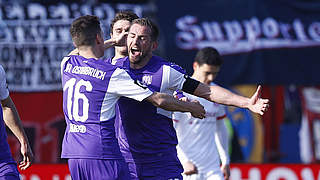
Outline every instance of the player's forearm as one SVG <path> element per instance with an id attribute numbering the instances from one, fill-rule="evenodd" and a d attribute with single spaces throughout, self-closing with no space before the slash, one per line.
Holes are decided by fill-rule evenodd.
<path id="1" fill-rule="evenodd" d="M 115 38 L 111 37 L 111 38 L 105 41 L 104 42 L 104 48 L 105 50 L 111 47 L 116 46 L 125 46 L 126 44 L 126 43 L 128 32 L 123 32 L 121 35 Z"/>
<path id="2" fill-rule="evenodd" d="M 180 101 L 167 94 L 161 93 L 156 93 L 153 99 L 153 101 L 152 103 L 156 106 L 169 111 L 189 112 L 191 112 L 193 109 L 193 103 L 182 101 Z"/>
<path id="3" fill-rule="evenodd" d="M 10 97 L 8 97 L 8 98 L 0 102 L 2 103 L 4 120 L 5 123 L 12 132 L 18 139 L 21 144 L 28 144 L 27 136 L 26 135 L 23 128 L 22 123 L 20 119 L 17 111 L 15 106 Z"/>
<path id="4" fill-rule="evenodd" d="M 117 42 L 115 39 L 111 38 L 109 39 L 104 41 L 104 49 L 106 50 L 111 47 L 115 46 Z"/>
<path id="5" fill-rule="evenodd" d="M 250 101 L 250 99 L 246 97 L 238 95 L 222 87 L 218 86 L 208 86 L 201 83 L 200 83 L 198 88 L 196 89 L 194 94 L 213 102 L 217 102 L 218 103 L 227 105 L 231 105 L 243 108 L 248 108 Z"/>

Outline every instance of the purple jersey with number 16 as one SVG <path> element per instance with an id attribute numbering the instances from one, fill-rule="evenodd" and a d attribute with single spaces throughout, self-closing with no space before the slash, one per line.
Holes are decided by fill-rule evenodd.
<path id="1" fill-rule="evenodd" d="M 102 60 L 91 59 L 87 59 L 81 56 L 74 55 L 69 57 L 65 57 L 62 62 L 61 66 L 63 93 L 63 109 L 67 126 L 66 129 L 62 147 L 62 158 L 81 159 L 111 159 L 109 160 L 123 159 L 119 147 L 115 134 L 114 122 L 115 118 L 115 105 L 120 96 L 125 96 L 140 101 L 151 95 L 153 92 L 146 88 L 138 85 L 125 70 L 116 67 L 106 63 Z"/>

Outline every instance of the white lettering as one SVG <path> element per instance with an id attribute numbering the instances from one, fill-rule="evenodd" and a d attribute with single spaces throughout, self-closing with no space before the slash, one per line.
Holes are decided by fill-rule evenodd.
<path id="1" fill-rule="evenodd" d="M 301 172 L 301 176 L 303 180 L 314 180 L 313 174 L 311 169 L 309 168 L 304 168 Z"/>
<path id="2" fill-rule="evenodd" d="M 237 21 L 233 21 L 231 22 L 227 22 L 223 23 L 224 26 L 226 30 L 228 39 L 233 43 L 233 42 L 238 41 L 242 38 L 243 34 L 243 33 L 240 23 Z"/>
<path id="3" fill-rule="evenodd" d="M 295 19 L 293 22 L 293 27 L 296 33 L 297 38 L 302 41 L 304 41 L 308 40 L 308 38 L 306 34 L 305 33 L 304 28 L 302 23 L 299 19 Z"/>
<path id="4" fill-rule="evenodd" d="M 71 72 L 71 73 L 76 74 L 80 74 L 89 76 L 102 80 L 104 80 L 106 74 L 107 73 L 101 70 L 89 67 L 74 66 Z"/>
<path id="5" fill-rule="evenodd" d="M 196 16 L 186 15 L 176 20 L 176 26 L 179 31 L 176 35 L 176 43 L 179 48 L 184 49 L 198 49 L 210 46 L 217 48 L 222 55 L 253 51 L 252 50 L 256 49 L 280 48 L 287 47 L 297 47 L 320 46 L 320 22 L 314 22 L 310 24 L 305 29 L 302 21 L 298 19 L 294 19 L 292 23 L 284 22 L 279 22 L 274 18 L 270 17 L 260 20 L 256 17 L 252 17 L 251 19 L 241 21 L 235 20 L 219 22 L 211 21 L 213 22 L 198 22 L 198 18 Z"/>
<path id="6" fill-rule="evenodd" d="M 257 168 L 251 168 L 249 172 L 249 180 L 261 180 L 261 173 L 259 169 Z"/>
<path id="7" fill-rule="evenodd" d="M 268 37 L 269 38 L 274 38 L 278 36 L 279 34 L 279 28 L 278 24 L 275 19 L 271 18 L 268 18 L 264 20 L 262 24 L 262 29 L 264 33 L 264 35 Z"/>
<path id="8" fill-rule="evenodd" d="M 308 30 L 310 35 L 312 39 L 316 41 L 320 41 L 320 23 L 318 22 L 314 22 L 316 23 L 312 23 L 310 26 Z"/>
<path id="9" fill-rule="evenodd" d="M 190 44 L 189 42 L 196 42 L 201 40 L 203 36 L 203 34 L 200 28 L 201 27 L 199 27 L 195 25 L 191 25 L 197 22 L 197 18 L 193 16 L 186 16 L 182 18 L 180 19 L 182 20 L 178 20 L 176 24 L 177 28 L 183 30 L 187 32 L 179 32 L 177 35 L 177 36 L 178 41 L 176 42 L 180 44 L 177 46 L 182 46 L 184 50 L 185 49 L 192 49 L 193 47 L 192 43 Z"/>
<path id="10" fill-rule="evenodd" d="M 86 133 L 86 126 L 82 125 L 70 124 L 70 127 L 69 132 L 75 132 Z"/>
<path id="11" fill-rule="evenodd" d="M 292 180 L 298 180 L 298 178 L 295 173 L 295 172 L 288 168 L 282 167 L 278 168 L 275 168 L 270 171 L 266 177 L 266 180 L 277 180 L 281 179 Z"/>
<path id="12" fill-rule="evenodd" d="M 259 20 L 255 17 L 254 17 L 249 21 L 246 20 L 244 21 L 245 31 L 249 41 L 252 42 L 254 42 L 261 34 L 261 29 L 259 25 Z"/>
<path id="13" fill-rule="evenodd" d="M 70 72 L 72 68 L 72 64 L 70 64 L 68 63 L 66 67 L 64 72 L 66 72 L 70 73 Z"/>

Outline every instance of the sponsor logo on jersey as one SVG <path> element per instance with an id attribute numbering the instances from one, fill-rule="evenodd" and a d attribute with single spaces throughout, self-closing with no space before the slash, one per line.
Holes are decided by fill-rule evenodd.
<path id="1" fill-rule="evenodd" d="M 86 126 L 82 125 L 70 124 L 70 127 L 69 132 L 75 132 L 86 133 Z"/>

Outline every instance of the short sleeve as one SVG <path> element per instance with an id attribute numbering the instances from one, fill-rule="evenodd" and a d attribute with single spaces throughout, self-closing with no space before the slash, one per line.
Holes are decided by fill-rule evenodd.
<path id="1" fill-rule="evenodd" d="M 218 104 L 217 109 L 218 109 L 217 112 L 217 120 L 221 120 L 225 118 L 226 116 L 225 106 L 220 104 Z"/>
<path id="2" fill-rule="evenodd" d="M 163 67 L 164 74 L 163 79 L 163 83 L 166 82 L 168 82 L 171 89 L 172 90 L 182 89 L 183 85 L 186 80 L 186 76 L 187 77 L 184 70 L 182 69 L 180 69 L 175 66 L 173 66 L 167 65 Z"/>
<path id="3" fill-rule="evenodd" d="M 7 87 L 6 79 L 6 75 L 4 70 L 2 66 L 0 64 L 0 100 L 2 100 L 6 99 L 9 95 L 9 91 Z"/>
<path id="4" fill-rule="evenodd" d="M 147 88 L 148 87 L 141 83 L 137 80 L 133 80 L 130 76 L 125 70 L 118 68 L 117 68 L 112 75 L 109 83 L 107 92 L 109 93 L 116 94 L 120 96 L 123 96 L 134 99 L 138 101 L 141 101 L 153 94 L 153 92 Z"/>

